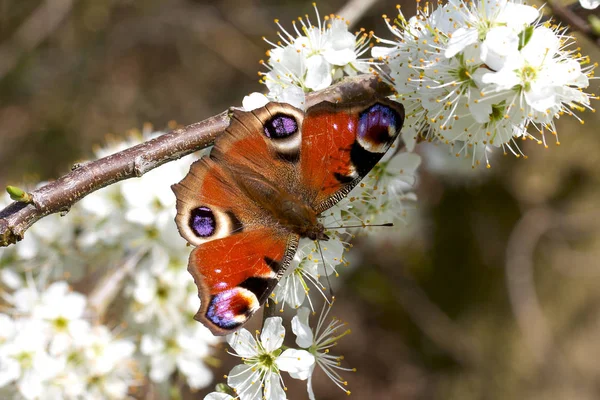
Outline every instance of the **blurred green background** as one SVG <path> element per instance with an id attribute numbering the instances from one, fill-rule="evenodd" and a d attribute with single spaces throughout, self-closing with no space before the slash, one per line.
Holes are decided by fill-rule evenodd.
<path id="1" fill-rule="evenodd" d="M 352 334 L 341 340 L 337 350 L 345 355 L 345 362 L 359 371 L 346 375 L 354 399 L 600 399 L 600 148 L 600 118 L 597 113 L 583 112 L 584 125 L 566 115 L 557 122 L 561 145 L 547 148 L 525 141 L 521 147 L 528 158 L 494 157 L 492 170 L 470 168 L 470 160 L 456 173 L 450 163 L 446 172 L 428 166 L 430 152 L 420 148 L 426 158 L 418 180 L 418 205 L 408 216 L 409 225 L 394 232 L 357 241 L 349 256 L 355 268 L 342 272 L 336 290 L 335 315 L 349 322 Z M 289 1 L 99 0 L 0 0 L 0 186 L 53 179 L 68 171 L 73 162 L 92 157 L 93 146 L 104 143 L 108 133 L 118 138 L 148 122 L 163 130 L 172 119 L 185 126 L 239 104 L 245 94 L 264 89 L 258 83 L 259 62 L 269 47 L 261 38 L 276 39 L 275 17 L 291 29 L 291 19 L 307 14 L 316 22 L 310 1 Z M 396 15 L 395 3 L 375 1 L 354 25 L 390 38 L 380 14 Z M 321 374 L 317 377 L 315 391 L 323 400 L 347 397 Z M 304 382 L 286 380 L 289 398 L 305 398 Z M 318 3 L 321 15 L 339 12 L 347 3 L 338 0 Z M 600 61 L 599 49 L 581 37 L 581 52 Z M 224 362 L 216 378 L 226 373 L 236 360 L 220 351 Z M 402 5 L 405 15 L 413 15 L 413 2 Z M 593 80 L 589 91 L 598 93 L 598 80 Z"/>

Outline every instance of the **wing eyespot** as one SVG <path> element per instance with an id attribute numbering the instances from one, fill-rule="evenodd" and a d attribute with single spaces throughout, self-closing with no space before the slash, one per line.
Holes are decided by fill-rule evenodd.
<path id="1" fill-rule="evenodd" d="M 212 296 L 208 305 L 205 318 L 213 324 L 217 329 L 227 331 L 233 331 L 247 321 L 250 316 L 261 306 L 256 296 L 252 291 L 242 287 L 235 287 Z"/>
<path id="2" fill-rule="evenodd" d="M 215 216 L 213 212 L 210 208 L 203 206 L 194 209 L 190 211 L 189 225 L 190 229 L 195 233 L 195 235 L 201 238 L 205 238 L 209 237 L 213 235 L 217 229 L 217 222 Z"/>
<path id="3" fill-rule="evenodd" d="M 379 103 L 376 103 L 359 114 L 357 130 L 357 141 L 367 151 L 373 153 L 385 153 L 390 146 L 401 127 L 403 119 L 401 115 L 390 106 Z"/>
<path id="4" fill-rule="evenodd" d="M 270 141 L 276 152 L 278 157 L 282 160 L 294 163 L 298 161 L 301 144 L 301 134 L 299 121 L 294 115 L 278 112 L 263 123 L 263 130 L 264 134 Z"/>
<path id="5" fill-rule="evenodd" d="M 225 211 L 201 205 L 188 211 L 185 219 L 188 223 L 182 233 L 187 240 L 194 245 L 199 245 L 212 240 L 223 238 L 227 236 L 243 232 L 244 228 L 243 224 L 232 211 L 228 210 Z"/>
<path id="6" fill-rule="evenodd" d="M 298 123 L 294 117 L 290 115 L 288 115 L 281 113 L 279 113 L 272 117 L 264 123 L 264 132 L 267 137 L 274 140 L 283 139 L 287 138 L 292 135 L 298 132 Z"/>

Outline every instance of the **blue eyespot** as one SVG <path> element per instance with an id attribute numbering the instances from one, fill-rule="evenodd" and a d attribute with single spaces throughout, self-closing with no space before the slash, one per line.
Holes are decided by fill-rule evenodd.
<path id="1" fill-rule="evenodd" d="M 377 103 L 360 113 L 358 125 L 357 134 L 360 138 L 375 145 L 385 143 L 390 141 L 390 137 L 394 136 L 400 117 L 395 110 L 388 106 Z"/>
<path id="2" fill-rule="evenodd" d="M 223 329 L 234 329 L 247 319 L 247 316 L 251 313 L 250 304 L 247 298 L 243 296 L 238 288 L 235 288 L 213 295 L 207 308 L 206 317 L 214 324 Z"/>
<path id="3" fill-rule="evenodd" d="M 193 210 L 192 210 L 190 218 L 189 225 L 193 232 L 198 236 L 204 238 L 213 235 L 216 229 L 216 220 L 214 214 L 210 208 L 206 207 L 199 207 Z"/>
<path id="4" fill-rule="evenodd" d="M 277 139 L 286 138 L 292 135 L 298 131 L 298 125 L 296 119 L 288 115 L 281 114 L 277 114 L 267 121 L 264 125 L 264 132 L 267 137 L 273 139 Z"/>

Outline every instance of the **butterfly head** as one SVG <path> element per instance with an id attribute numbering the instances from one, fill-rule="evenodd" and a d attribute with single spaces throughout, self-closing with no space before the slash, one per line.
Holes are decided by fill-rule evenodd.
<path id="1" fill-rule="evenodd" d="M 329 240 L 329 238 L 325 233 L 325 229 L 324 227 L 320 222 L 309 227 L 305 233 L 303 234 L 307 237 L 312 240 L 321 240 L 325 241 Z"/>

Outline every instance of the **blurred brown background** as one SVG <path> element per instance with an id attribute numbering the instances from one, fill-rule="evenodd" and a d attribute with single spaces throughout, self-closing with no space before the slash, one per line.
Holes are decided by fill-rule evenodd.
<path id="1" fill-rule="evenodd" d="M 584 124 L 565 116 L 557 124 L 562 146 L 548 149 L 528 142 L 521 147 L 529 158 L 497 157 L 489 171 L 482 168 L 451 177 L 427 168 L 421 169 L 418 207 L 407 228 L 356 244 L 350 255 L 355 268 L 342 274 L 334 314 L 349 322 L 353 333 L 341 340 L 337 349 L 358 372 L 346 375 L 354 399 L 600 399 L 600 151 L 600 115 L 586 111 Z M 263 89 L 258 83 L 259 62 L 268 48 L 260 37 L 276 38 L 275 17 L 291 28 L 290 20 L 308 13 L 316 23 L 309 1 L 273 1 L 113 0 L 0 0 L 0 186 L 55 178 L 68 170 L 73 161 L 92 157 L 92 146 L 104 143 L 107 132 L 119 137 L 148 121 L 161 129 L 171 120 L 187 125 L 240 103 L 243 95 Z M 389 38 L 380 14 L 395 15 L 395 3 L 378 1 L 354 24 Z M 317 378 L 315 391 L 323 400 L 347 397 L 321 374 Z M 289 398 L 305 398 L 304 383 L 287 379 Z M 338 0 L 319 3 L 321 15 L 340 11 L 346 3 Z M 600 61 L 599 48 L 581 38 L 582 53 Z M 225 363 L 215 376 L 220 377 L 236 360 L 223 354 Z M 402 5 L 406 15 L 412 15 L 413 3 Z M 598 81 L 592 81 L 591 92 L 598 92 Z"/>

